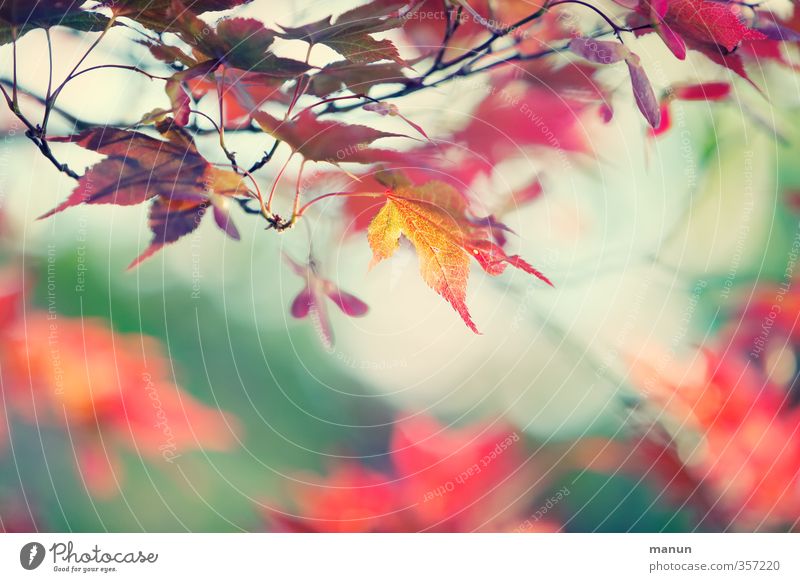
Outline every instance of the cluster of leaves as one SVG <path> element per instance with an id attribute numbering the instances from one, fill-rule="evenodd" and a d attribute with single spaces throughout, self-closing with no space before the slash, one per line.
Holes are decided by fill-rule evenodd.
<path id="1" fill-rule="evenodd" d="M 269 229 L 288 230 L 321 199 L 343 197 L 344 225 L 354 221 L 366 234 L 376 262 L 389 258 L 405 237 L 417 251 L 423 280 L 452 305 L 470 329 L 477 331 L 465 303 L 471 255 L 488 275 L 499 276 L 509 264 L 549 284 L 547 278 L 524 259 L 505 250 L 510 230 L 501 222 L 502 214 L 536 198 L 542 190 L 538 176 L 494 210 L 466 195 L 469 185 L 519 148 L 558 148 L 568 152 L 591 154 L 585 119 L 595 109 L 606 124 L 613 119 L 612 91 L 595 78 L 606 67 L 626 63 L 635 102 L 655 136 L 668 130 L 669 103 L 674 99 L 723 101 L 732 89 L 729 82 L 692 82 L 669 89 L 659 100 L 639 57 L 623 41 L 629 35 L 657 34 L 677 59 L 686 60 L 687 51 L 696 51 L 747 81 L 746 60 L 767 56 L 786 65 L 781 46 L 798 41 L 798 25 L 749 5 L 717 0 L 620 0 L 611 14 L 584 0 L 548 0 L 533 7 L 517 1 L 374 0 L 344 12 L 294 27 L 284 23 L 271 29 L 259 20 L 228 15 L 216 21 L 205 13 L 229 10 L 248 4 L 249 0 L 118 0 L 79 7 L 73 1 L 49 0 L 32 3 L 13 0 L 0 6 L 0 42 L 13 43 L 30 30 L 60 25 L 100 35 L 64 81 L 40 100 L 46 106 L 42 123 L 34 123 L 20 110 L 16 77 L 1 87 L 9 107 L 26 124 L 28 136 L 58 168 L 79 181 L 70 197 L 45 217 L 78 204 L 151 204 L 149 221 L 154 240 L 132 266 L 195 229 L 209 208 L 218 226 L 234 240 L 239 235 L 228 213 L 233 202 L 265 220 Z M 76 76 L 103 68 L 123 68 L 163 83 L 169 106 L 145 113 L 137 127 L 88 127 L 73 137 L 51 138 L 46 129 L 61 90 Z M 493 90 L 478 104 L 472 121 L 435 144 L 423 128 L 401 113 L 396 100 L 461 77 L 484 74 Z M 127 65 L 111 64 L 80 69 L 85 58 L 117 24 L 131 29 L 157 62 L 158 73 Z M 301 179 L 306 163 L 330 164 L 359 179 L 351 189 L 302 200 Z M 232 132 L 262 132 L 274 138 L 273 146 L 245 169 L 228 145 Z M 80 176 L 57 160 L 50 147 L 52 141 L 68 142 L 108 156 Z M 338 120 L 337 116 L 359 108 L 383 116 L 399 117 L 422 139 Z M 273 209 L 278 184 L 291 158 L 302 159 L 290 216 L 284 218 Z M 195 144 L 195 136 L 210 122 L 227 161 L 225 165 L 211 163 Z M 266 197 L 253 174 L 270 163 L 283 144 L 289 152 Z M 597 17 L 601 28 L 569 29 L 557 14 L 567 6 Z M 294 315 L 325 318 L 319 293 L 303 292 L 308 304 L 291 308 Z M 512 113 L 522 99 L 548 128 L 547 133 L 522 123 Z M 305 42 L 308 50 L 304 61 L 278 55 L 283 41 Z M 308 266 L 294 268 L 306 279 L 306 290 L 321 290 L 313 257 Z M 311 58 L 318 44 L 332 50 L 342 58 L 326 63 Z M 406 152 L 372 145 L 382 139 L 404 140 Z M 347 315 L 363 315 L 364 309 L 338 304 Z M 204 101 L 215 102 L 212 116 L 199 108 Z M 354 170 L 354 165 L 382 164 L 382 169 Z M 396 39 L 404 40 L 409 54 L 401 56 Z M 568 57 L 566 62 L 549 58 L 557 54 Z M 409 169 L 423 164 L 430 172 Z"/>
<path id="2" fill-rule="evenodd" d="M 273 529 L 294 532 L 429 532 L 513 531 L 530 514 L 525 499 L 550 484 L 539 476 L 537 491 L 532 492 L 529 484 L 536 477 L 533 466 L 524 467 L 524 441 L 511 426 L 477 424 L 463 428 L 443 427 L 433 418 L 422 415 L 398 421 L 394 426 L 389 447 L 387 469 L 379 470 L 348 460 L 334 463 L 325 479 L 306 475 L 291 492 L 291 506 L 270 507 L 265 513 Z M 559 526 L 548 519 L 536 524 L 536 532 L 558 531 Z"/>
<path id="3" fill-rule="evenodd" d="M 170 460 L 180 455 L 179 451 L 196 449 L 227 450 L 234 446 L 237 419 L 199 401 L 175 384 L 172 365 L 163 346 L 154 339 L 137 334 L 118 334 L 102 320 L 61 317 L 57 319 L 47 310 L 24 307 L 31 301 L 16 268 L 4 267 L 0 272 L 0 377 L 3 387 L 3 398 L 0 404 L 0 452 L 6 451 L 7 419 L 35 426 L 39 430 L 62 430 L 74 447 L 75 462 L 82 481 L 95 496 L 103 497 L 117 494 L 124 476 L 122 456 L 133 450 L 150 461 Z"/>

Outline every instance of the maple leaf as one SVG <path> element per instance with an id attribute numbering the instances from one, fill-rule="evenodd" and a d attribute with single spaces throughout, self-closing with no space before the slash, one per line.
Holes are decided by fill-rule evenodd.
<path id="1" fill-rule="evenodd" d="M 486 272 L 493 276 L 501 274 L 509 264 L 530 273 L 551 286 L 552 282 L 517 255 L 508 256 L 502 248 L 490 240 L 492 229 L 469 219 L 467 200 L 453 186 L 437 181 L 431 181 L 416 187 L 390 174 L 395 184 L 385 192 L 386 202 L 370 224 L 367 235 L 373 253 L 372 266 L 392 256 L 399 246 L 401 235 L 405 236 L 417 250 L 422 278 L 435 291 L 451 304 L 467 326 L 475 333 L 479 333 L 466 305 L 466 293 L 471 255 Z"/>
<path id="2" fill-rule="evenodd" d="M 307 71 L 310 67 L 305 63 L 291 59 L 275 56 L 271 49 L 276 33 L 268 29 L 258 20 L 246 18 L 229 18 L 219 21 L 213 29 L 189 11 L 182 11 L 176 17 L 177 35 L 193 48 L 193 58 L 199 64 L 209 61 L 252 72 L 258 72 L 286 79 L 295 77 Z M 182 4 L 177 0 L 173 0 L 177 6 Z"/>
<path id="3" fill-rule="evenodd" d="M 759 30 L 747 26 L 743 21 L 737 7 L 731 3 L 706 0 L 642 0 L 633 16 L 627 22 L 635 28 L 644 23 L 654 23 L 655 29 L 678 59 L 684 59 L 687 47 L 700 52 L 714 62 L 734 72 L 755 86 L 746 71 L 740 55 L 733 52 L 744 43 L 764 40 L 769 37 Z M 636 34 L 648 34 L 651 30 L 642 30 Z"/>
<path id="4" fill-rule="evenodd" d="M 289 145 L 295 151 L 312 161 L 326 161 L 335 165 L 346 162 L 366 164 L 381 161 L 401 161 L 405 156 L 399 152 L 367 147 L 373 142 L 381 138 L 396 137 L 408 137 L 400 134 L 381 131 L 362 125 L 346 124 L 334 121 L 319 121 L 311 111 L 305 110 L 291 120 L 281 121 L 262 110 L 253 114 L 253 118 L 263 130 Z"/>
<path id="5" fill-rule="evenodd" d="M 33 3 L 28 0 L 5 0 L 0 3 L 0 45 L 8 43 L 20 38 L 29 31 L 39 28 L 49 29 L 55 26 L 61 26 L 84 32 L 102 31 L 108 26 L 109 20 L 106 16 L 80 9 L 80 3 L 73 0 L 39 0 Z"/>
<path id="6" fill-rule="evenodd" d="M 408 35 L 414 45 L 422 47 L 431 47 L 438 46 L 445 33 L 448 20 L 448 13 L 454 14 L 453 9 L 443 0 L 422 0 L 412 4 L 406 15 L 406 23 L 403 28 L 403 32 Z M 467 48 L 477 35 L 485 34 L 486 29 L 480 22 L 471 17 L 462 17 L 457 28 L 452 35 L 451 41 L 446 52 L 447 58 Z M 492 13 L 488 3 L 496 0 L 471 0 L 470 5 L 481 12 L 487 14 Z M 383 4 L 387 6 L 393 4 L 395 0 L 382 0 Z M 501 24 L 510 24 L 505 21 Z"/>
<path id="7" fill-rule="evenodd" d="M 407 79 L 403 72 L 403 66 L 396 63 L 380 63 L 360 64 L 345 60 L 335 62 L 325 66 L 316 74 L 312 77 L 308 91 L 315 96 L 322 97 L 341 90 L 345 87 L 355 94 L 367 94 L 372 87 L 383 84 L 404 83 Z"/>
<path id="8" fill-rule="evenodd" d="M 290 310 L 292 316 L 299 319 L 311 316 L 319 330 L 325 347 L 330 349 L 333 345 L 334 337 L 330 320 L 325 303 L 326 298 L 334 303 L 342 312 L 351 317 L 360 317 L 366 315 L 368 307 L 365 303 L 353 295 L 341 290 L 331 281 L 322 277 L 319 273 L 316 261 L 310 256 L 308 265 L 301 265 L 288 256 L 284 255 L 286 260 L 296 275 L 304 279 L 306 284 L 293 301 Z"/>
<path id="9" fill-rule="evenodd" d="M 172 0 L 115 0 L 110 6 L 115 15 L 127 17 L 150 29 L 160 32 L 173 32 L 177 30 L 177 18 L 185 14 L 202 14 L 207 12 L 228 10 L 248 3 L 253 0 L 185 0 L 179 3 Z"/>
<path id="10" fill-rule="evenodd" d="M 11 0 L 6 0 L 0 6 L 0 18 L 12 24 L 18 25 L 23 24 L 31 20 L 35 21 L 62 18 L 70 13 L 78 11 L 79 6 L 72 0 L 39 0 L 33 3 L 29 1 Z"/>
<path id="11" fill-rule="evenodd" d="M 54 141 L 70 142 L 107 156 L 84 174 L 67 200 L 38 218 L 46 218 L 78 204 L 97 204 L 136 205 L 155 198 L 150 215 L 150 225 L 155 237 L 151 245 L 130 267 L 136 265 L 166 244 L 174 241 L 196 228 L 206 208 L 213 205 L 217 225 L 233 238 L 238 238 L 238 233 L 227 217 L 229 197 L 248 192 L 239 175 L 233 172 L 213 167 L 197 150 L 191 138 L 168 120 L 156 126 L 168 140 L 157 139 L 139 132 L 108 128 L 94 128 L 66 138 L 54 138 Z"/>
<path id="12" fill-rule="evenodd" d="M 457 220 L 444 209 L 426 200 L 418 198 L 415 189 L 402 188 L 394 192 L 387 192 L 386 203 L 373 220 L 368 229 L 368 240 L 373 252 L 372 266 L 389 257 L 399 248 L 401 233 L 413 244 L 419 257 L 421 274 L 424 281 L 453 306 L 464 322 L 475 334 L 479 332 L 469 313 L 466 303 L 466 292 L 469 273 L 469 256 L 464 249 L 464 235 Z M 427 187 L 429 191 L 444 189 L 445 185 L 431 182 Z"/>
<path id="13" fill-rule="evenodd" d="M 88 129 L 79 134 L 62 138 L 51 138 L 51 141 L 70 142 L 90 150 L 107 155 L 106 159 L 91 167 L 81 179 L 75 189 L 65 201 L 39 218 L 45 218 L 81 203 L 95 204 L 136 205 L 158 195 L 170 197 L 175 190 L 198 194 L 202 194 L 202 183 L 198 184 L 198 175 L 202 175 L 207 163 L 193 148 L 189 149 L 182 145 L 153 138 L 143 133 L 107 127 Z"/>
<path id="14" fill-rule="evenodd" d="M 710 43 L 723 48 L 728 52 L 734 51 L 743 40 L 758 40 L 766 38 L 764 34 L 747 27 L 736 12 L 731 4 L 706 0 L 670 0 L 667 4 L 667 8 L 663 15 L 664 21 L 678 34 L 685 40 L 691 40 L 702 43 Z"/>
<path id="15" fill-rule="evenodd" d="M 388 39 L 377 40 L 371 34 L 385 31 L 402 26 L 404 21 L 400 16 L 398 10 L 406 6 L 406 2 L 397 2 L 387 5 L 382 2 L 375 2 L 350 10 L 342 14 L 334 21 L 331 15 L 320 20 L 296 27 L 282 26 L 284 38 L 304 41 L 311 45 L 323 44 L 355 63 L 369 63 L 382 60 L 392 60 L 399 64 L 405 64 L 393 43 Z"/>
<path id="16" fill-rule="evenodd" d="M 513 80 L 504 85 L 498 85 L 480 103 L 472 114 L 470 122 L 453 134 L 452 141 L 461 144 L 471 153 L 470 159 L 457 169 L 464 174 L 463 181 L 468 184 L 477 174 L 491 172 L 492 168 L 508 156 L 519 152 L 521 146 L 541 147 L 576 153 L 587 153 L 591 150 L 585 123 L 581 116 L 590 104 L 581 96 L 574 99 L 551 88 L 548 81 L 549 76 L 541 79 L 541 83 L 533 84 Z M 551 71 L 553 80 L 558 80 L 559 71 Z"/>
<path id="17" fill-rule="evenodd" d="M 176 122 L 180 125 L 188 125 L 191 102 L 189 91 L 198 99 L 213 90 L 217 93 L 224 126 L 249 124 L 250 114 L 272 97 L 279 97 L 279 87 L 287 80 L 296 78 L 309 70 L 307 63 L 277 56 L 270 51 L 276 34 L 255 19 L 231 18 L 222 20 L 213 28 L 184 8 L 180 0 L 173 0 L 172 14 L 177 35 L 194 49 L 190 54 L 162 42 L 146 41 L 142 43 L 149 48 L 154 57 L 169 64 L 180 63 L 185 69 L 174 73 L 166 84 L 166 91 L 171 103 Z"/>
<path id="18" fill-rule="evenodd" d="M 225 128 L 239 128 L 249 126 L 254 113 L 268 101 L 287 102 L 287 96 L 279 90 L 285 80 L 267 74 L 248 72 L 233 68 L 221 66 L 210 74 L 191 78 L 185 82 L 193 99 L 199 100 L 211 93 L 216 94 L 216 98 L 222 100 L 222 123 Z"/>

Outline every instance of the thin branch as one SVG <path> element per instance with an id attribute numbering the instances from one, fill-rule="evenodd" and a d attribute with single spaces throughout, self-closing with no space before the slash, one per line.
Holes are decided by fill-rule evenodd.
<path id="1" fill-rule="evenodd" d="M 53 60 L 52 41 L 49 28 L 45 28 L 44 30 L 46 37 L 48 52 L 48 83 L 46 93 L 45 104 L 49 104 L 52 96 L 53 72 Z M 16 78 L 15 80 L 15 87 L 16 85 Z"/>
<path id="2" fill-rule="evenodd" d="M 166 81 L 170 78 L 150 73 L 138 67 L 130 65 L 112 64 L 104 64 L 102 65 L 97 65 L 80 70 L 73 75 L 71 79 L 74 79 L 84 74 L 101 69 L 120 69 L 133 71 L 144 75 L 153 80 L 162 80 Z"/>
<path id="3" fill-rule="evenodd" d="M 386 195 L 382 193 L 368 192 L 334 192 L 321 195 L 311 200 L 297 210 L 296 217 L 298 218 L 302 217 L 309 207 L 323 200 L 334 197 L 363 197 L 378 198 Z"/>
<path id="4" fill-rule="evenodd" d="M 389 92 L 377 98 L 362 93 L 326 99 L 310 106 L 327 105 L 318 114 L 342 113 L 360 108 L 367 102 L 379 102 L 401 97 L 438 86 L 459 78 L 481 73 L 515 62 L 526 62 L 546 57 L 567 49 L 568 43 L 529 54 L 518 52 L 502 58 L 497 54 L 495 42 L 530 24 L 557 6 L 571 3 L 586 7 L 600 15 L 612 29 L 596 33 L 593 38 L 613 33 L 619 38 L 621 33 L 650 27 L 625 28 L 617 24 L 596 7 L 583 0 L 558 0 L 544 4 L 536 11 L 510 25 L 500 28 L 490 27 L 488 38 L 457 56 L 446 61 L 447 50 L 461 22 L 462 6 L 447 11 L 447 21 L 441 45 L 433 57 L 433 62 L 424 74 L 407 80 L 401 88 Z M 0 88 L 11 110 L 27 128 L 26 135 L 59 170 L 76 179 L 78 175 L 55 158 L 46 140 L 46 129 L 51 112 L 55 112 L 80 129 L 94 125 L 56 107 L 58 96 L 68 83 L 83 74 L 103 69 L 117 69 L 128 70 L 142 74 L 153 80 L 168 80 L 163 76 L 152 74 L 136 66 L 112 64 L 90 66 L 81 70 L 81 66 L 105 36 L 113 22 L 113 17 L 109 24 L 83 55 L 60 85 L 52 87 L 52 48 L 49 32 L 47 35 L 51 74 L 46 97 L 40 97 L 19 88 L 16 77 L 16 42 L 14 46 L 14 79 L 10 82 L 0 78 Z M 292 153 L 278 174 L 267 201 L 257 213 L 264 215 L 275 229 L 286 228 L 310 206 L 320 200 L 343 193 L 326 194 L 300 206 L 299 185 L 302 168 L 299 174 L 292 219 L 286 222 L 271 213 L 271 203 L 279 181 L 294 154 Z M 220 108 L 220 124 L 201 112 L 193 111 L 211 121 L 213 129 L 199 127 L 196 122 L 184 128 L 196 136 L 218 133 L 220 145 L 233 166 L 238 172 L 235 156 L 225 145 L 224 132 L 261 132 L 254 124 L 232 129 L 223 129 L 221 121 L 225 112 Z M 45 106 L 44 120 L 41 127 L 32 123 L 22 114 L 17 103 L 18 89 Z M 244 173 L 249 175 L 270 163 L 280 143 L 277 139 L 268 151 Z M 292 101 L 292 107 L 305 90 L 302 82 L 298 81 Z M 245 212 L 253 213 L 246 201 L 238 200 Z M 357 102 L 339 105 L 344 100 L 354 100 Z M 13 96 L 9 95 L 4 85 L 10 86 Z M 487 57 L 493 57 L 490 63 L 482 64 Z M 505 49 L 515 48 L 513 44 Z"/>
<path id="5" fill-rule="evenodd" d="M 76 76 L 75 74 L 83 63 L 100 43 L 113 25 L 115 21 L 115 17 L 113 14 L 98 37 L 89 47 L 78 61 L 64 80 L 55 91 L 52 99 L 55 100 L 66 85 Z"/>
<path id="6" fill-rule="evenodd" d="M 260 169 L 266 165 L 272 158 L 281 142 L 276 139 L 269 151 L 265 152 L 264 156 L 260 160 L 256 162 L 248 169 L 248 173 L 252 173 Z"/>
<path id="7" fill-rule="evenodd" d="M 379 102 L 402 97 L 427 89 L 439 86 L 458 78 L 462 78 L 481 73 L 516 62 L 527 62 L 543 58 L 566 51 L 569 45 L 569 40 L 564 44 L 533 53 L 516 53 L 505 58 L 494 61 L 477 69 L 473 68 L 479 61 L 491 54 L 488 46 L 480 53 L 470 50 L 466 54 L 473 56 L 470 60 L 459 58 L 451 62 L 463 63 L 462 66 L 433 81 L 425 82 L 430 75 L 428 73 L 417 79 L 410 80 L 404 87 L 375 98 L 369 97 L 368 100 Z M 355 110 L 363 105 L 363 101 L 358 103 L 341 106 L 331 103 L 319 114 L 336 114 Z M 619 28 L 619 32 L 633 32 L 652 28 L 651 24 L 630 28 Z M 591 36 L 593 38 L 599 38 L 611 34 L 617 34 L 615 29 L 601 31 Z M 438 72 L 445 72 L 449 67 L 446 62 Z"/>
<path id="8" fill-rule="evenodd" d="M 581 0 L 559 0 L 548 5 L 552 8 L 562 5 L 569 4 L 574 4 L 582 6 L 591 10 L 601 17 L 612 29 L 614 34 L 620 42 L 623 42 L 620 32 L 627 31 L 627 29 L 618 25 L 601 10 L 595 6 Z"/>
<path id="9" fill-rule="evenodd" d="M 219 135 L 219 144 L 221 148 L 230 162 L 234 171 L 238 173 L 240 169 L 236 160 L 235 153 L 228 150 L 224 138 L 224 132 L 222 126 L 217 124 L 213 118 L 201 111 L 193 109 L 189 109 L 189 112 L 201 116 L 210 122 Z"/>
<path id="10" fill-rule="evenodd" d="M 5 99 L 8 107 L 13 113 L 26 127 L 25 136 L 32 141 L 41 152 L 59 171 L 64 173 L 74 179 L 78 180 L 80 176 L 65 164 L 61 163 L 55 157 L 41 131 L 40 127 L 36 126 L 26 118 L 17 105 L 14 104 L 13 99 L 4 86 L 0 83 L 0 91 Z"/>
<path id="11" fill-rule="evenodd" d="M 79 118 L 73 114 L 55 105 L 51 105 L 52 112 L 61 116 L 78 131 L 94 126 L 94 124 Z M 26 89 L 26 88 L 18 85 L 18 89 L 21 94 L 34 100 L 43 106 L 47 107 L 47 102 L 46 98 Z M 13 80 L 5 78 L 0 78 L 0 86 L 4 85 L 10 88 L 13 87 Z"/>
<path id="12" fill-rule="evenodd" d="M 463 8 L 460 4 L 456 11 L 455 18 L 453 18 L 452 13 L 449 9 L 446 13 L 446 26 L 443 40 L 431 66 L 426 75 L 434 72 L 439 69 L 444 59 L 450 40 L 460 25 Z"/>
<path id="13" fill-rule="evenodd" d="M 17 36 L 18 32 L 16 26 L 12 26 L 12 40 L 13 82 L 13 87 L 12 91 L 13 95 L 13 103 L 16 108 L 18 108 L 18 76 L 17 69 L 18 71 L 17 40 Z"/>
<path id="14" fill-rule="evenodd" d="M 297 177 L 296 183 L 295 196 L 293 204 L 292 214 L 290 220 L 292 223 L 296 221 L 298 213 L 300 207 L 301 193 L 301 188 L 302 176 L 305 165 L 308 160 L 304 158 L 300 166 Z"/>

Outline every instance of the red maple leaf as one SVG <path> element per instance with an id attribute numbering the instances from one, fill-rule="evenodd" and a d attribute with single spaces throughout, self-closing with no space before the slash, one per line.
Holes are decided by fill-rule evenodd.
<path id="1" fill-rule="evenodd" d="M 381 131 L 362 125 L 346 124 L 331 120 L 320 120 L 309 110 L 305 110 L 293 119 L 282 121 L 263 111 L 256 112 L 253 117 L 263 130 L 286 143 L 296 152 L 300 153 L 305 159 L 315 161 L 324 161 L 337 165 L 341 163 L 355 163 L 366 164 L 382 161 L 402 161 L 405 155 L 395 151 L 368 147 L 371 143 L 379 139 L 393 137 L 408 137 L 402 134 Z"/>
<path id="2" fill-rule="evenodd" d="M 105 159 L 91 167 L 80 179 L 78 185 L 64 202 L 39 218 L 46 218 L 78 204 L 100 204 L 135 205 L 154 199 L 150 214 L 150 225 L 154 235 L 152 243 L 129 267 L 134 267 L 165 245 L 178 239 L 197 228 L 206 208 L 213 207 L 215 219 L 219 227 L 234 239 L 238 239 L 238 233 L 227 215 L 231 197 L 249 193 L 238 173 L 214 167 L 199 153 L 191 139 L 168 119 L 157 126 L 167 140 L 156 139 L 140 132 L 106 128 L 95 128 L 57 141 L 75 143 L 87 149 L 106 155 Z"/>

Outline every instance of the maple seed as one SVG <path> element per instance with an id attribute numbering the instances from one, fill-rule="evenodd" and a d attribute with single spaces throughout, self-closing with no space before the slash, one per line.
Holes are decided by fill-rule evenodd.
<path id="1" fill-rule="evenodd" d="M 345 314 L 351 317 L 362 317 L 368 313 L 368 305 L 353 295 L 341 290 L 331 281 L 320 276 L 318 272 L 318 265 L 314 257 L 309 257 L 308 265 L 301 265 L 284 253 L 285 259 L 295 274 L 303 278 L 306 283 L 293 301 L 289 311 L 294 318 L 302 319 L 310 315 L 320 333 L 320 337 L 326 348 L 332 348 L 334 340 L 333 328 L 326 308 L 325 299 L 330 300 Z"/>

